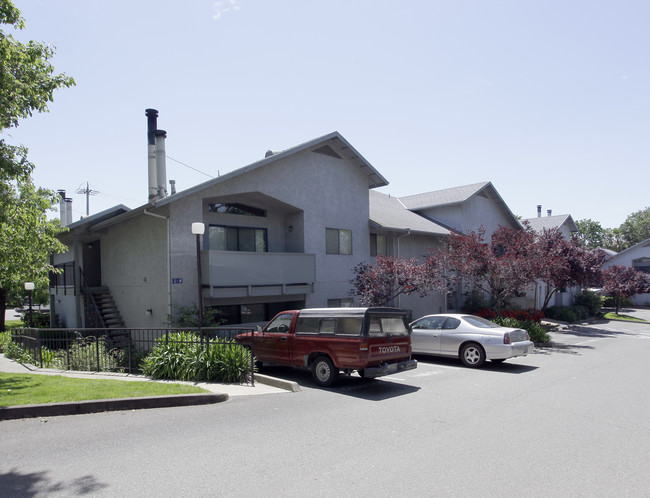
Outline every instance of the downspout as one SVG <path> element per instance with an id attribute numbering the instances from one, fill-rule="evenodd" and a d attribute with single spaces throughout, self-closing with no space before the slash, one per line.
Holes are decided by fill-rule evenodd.
<path id="1" fill-rule="evenodd" d="M 150 216 L 157 218 L 166 220 L 167 242 L 167 268 L 168 304 L 167 302 L 168 310 L 168 316 L 172 316 L 172 301 L 171 278 L 171 249 L 170 226 L 170 221 L 168 217 L 149 212 L 145 207 L 144 214 Z"/>
<path id="2" fill-rule="evenodd" d="M 78 234 L 74 234 L 73 240 L 74 284 L 75 308 L 75 315 L 76 327 L 84 327 L 85 325 L 82 321 L 81 289 L 80 264 L 81 253 L 79 249 L 80 247 Z"/>
<path id="3" fill-rule="evenodd" d="M 411 230 L 410 228 L 406 228 L 407 233 L 399 235 L 398 234 L 397 241 L 397 258 L 400 258 L 400 239 L 411 235 Z M 399 294 L 397 297 L 397 307 L 401 309 L 400 298 L 401 294 L 400 296 Z"/>

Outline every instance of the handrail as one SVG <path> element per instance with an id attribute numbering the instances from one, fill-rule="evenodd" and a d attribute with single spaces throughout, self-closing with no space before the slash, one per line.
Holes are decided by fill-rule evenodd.
<path id="1" fill-rule="evenodd" d="M 91 291 L 90 290 L 84 275 L 83 270 L 79 267 L 80 279 L 81 287 L 84 293 L 84 297 L 87 304 L 86 308 L 89 312 L 91 320 L 96 328 L 106 328 L 106 324 L 100 312 L 97 304 Z"/>

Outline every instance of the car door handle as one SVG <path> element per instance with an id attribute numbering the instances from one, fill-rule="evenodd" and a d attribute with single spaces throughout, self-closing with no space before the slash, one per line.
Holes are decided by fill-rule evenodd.
<path id="1" fill-rule="evenodd" d="M 281 341 L 287 341 L 287 337 L 286 336 L 282 336 L 284 337 L 281 337 Z"/>

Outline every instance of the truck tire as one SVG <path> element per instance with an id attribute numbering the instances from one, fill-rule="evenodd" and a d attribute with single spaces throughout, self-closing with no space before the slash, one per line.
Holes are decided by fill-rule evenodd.
<path id="1" fill-rule="evenodd" d="M 313 379 L 316 384 L 322 387 L 328 387 L 334 384 L 338 375 L 338 370 L 334 365 L 332 361 L 329 357 L 321 355 L 316 358 L 311 364 L 310 367 Z"/>

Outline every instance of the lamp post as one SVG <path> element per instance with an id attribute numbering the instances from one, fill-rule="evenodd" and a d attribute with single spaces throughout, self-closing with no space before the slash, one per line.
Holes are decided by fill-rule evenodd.
<path id="1" fill-rule="evenodd" d="M 24 288 L 28 291 L 29 299 L 29 324 L 30 328 L 33 328 L 32 306 L 32 291 L 34 290 L 35 286 L 34 282 L 25 282 L 24 284 Z"/>
<path id="2" fill-rule="evenodd" d="M 205 231 L 205 225 L 200 222 L 192 223 L 192 232 L 196 237 L 197 270 L 198 303 L 199 319 L 199 329 L 203 328 L 203 307 L 202 290 L 201 273 L 202 275 L 201 266 L 200 239 Z"/>

